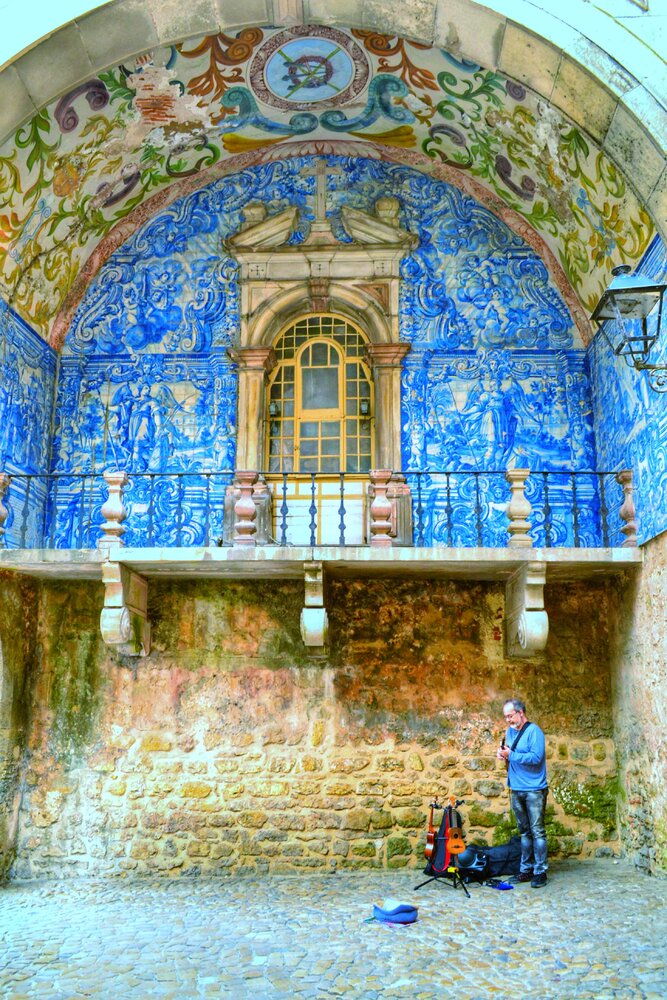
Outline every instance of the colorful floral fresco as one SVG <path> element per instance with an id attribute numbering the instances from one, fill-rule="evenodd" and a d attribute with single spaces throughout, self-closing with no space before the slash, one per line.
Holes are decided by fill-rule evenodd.
<path id="1" fill-rule="evenodd" d="M 82 269 L 119 224 L 135 228 L 156 211 L 148 200 L 175 185 L 200 186 L 253 160 L 354 148 L 365 157 L 395 158 L 426 171 L 512 215 L 541 240 L 588 311 L 598 299 L 614 263 L 638 261 L 650 242 L 654 226 L 619 172 L 591 140 L 542 100 L 499 72 L 457 60 L 448 52 L 369 32 L 297 25 L 290 28 L 246 28 L 233 35 L 209 36 L 145 54 L 99 74 L 37 113 L 0 152 L 0 229 L 4 251 L 0 267 L 4 299 L 46 339 L 69 300 Z M 489 278 L 482 267 L 471 295 L 480 294 Z"/>
<path id="2" fill-rule="evenodd" d="M 635 498 L 638 514 L 638 534 L 640 541 L 646 541 L 667 529 L 667 394 L 650 390 L 648 373 L 639 373 L 613 354 L 603 335 L 598 333 L 589 347 L 595 430 L 599 462 L 609 469 L 629 469 L 633 470 Z M 667 282 L 667 249 L 657 237 L 637 270 L 657 282 Z M 651 354 L 651 363 L 667 365 L 667 351 L 664 338 L 665 321 L 663 317 L 663 335 Z"/>

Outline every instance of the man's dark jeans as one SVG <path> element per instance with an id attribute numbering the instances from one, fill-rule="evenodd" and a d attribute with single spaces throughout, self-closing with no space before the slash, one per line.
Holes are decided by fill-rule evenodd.
<path id="1" fill-rule="evenodd" d="M 544 818 L 547 794 L 547 789 L 531 791 L 511 791 L 511 803 L 521 837 L 521 872 L 528 872 L 532 871 L 534 875 L 545 873 L 548 867 L 547 860 L 547 844 Z"/>

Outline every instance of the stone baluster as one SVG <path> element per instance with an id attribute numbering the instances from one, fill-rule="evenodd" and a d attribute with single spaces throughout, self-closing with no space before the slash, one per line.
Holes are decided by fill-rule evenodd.
<path id="1" fill-rule="evenodd" d="M 115 545 L 123 545 L 122 536 L 126 530 L 122 522 L 127 518 L 127 511 L 123 503 L 123 490 L 129 481 L 126 472 L 114 470 L 103 473 L 108 489 L 108 496 L 100 511 L 105 520 L 101 526 L 102 535 L 98 541 L 97 548 L 108 555 L 109 549 Z"/>
<path id="2" fill-rule="evenodd" d="M 253 496 L 253 488 L 258 479 L 257 471 L 236 471 L 235 484 L 239 490 L 240 495 L 234 506 L 234 535 L 233 542 L 234 546 L 256 546 L 256 541 L 255 535 L 257 530 L 255 522 L 257 515 L 257 509 Z"/>
<path id="3" fill-rule="evenodd" d="M 0 548 L 5 547 L 5 530 L 4 525 L 9 514 L 7 507 L 3 504 L 3 499 L 7 493 L 11 482 L 11 477 L 6 472 L 0 472 Z"/>
<path id="4" fill-rule="evenodd" d="M 530 532 L 531 525 L 529 519 L 532 510 L 532 506 L 525 496 L 525 485 L 530 473 L 530 469 L 507 469 L 506 478 L 510 485 L 511 496 L 506 509 L 506 514 L 509 520 L 508 529 L 509 538 L 508 547 L 533 548 L 533 542 Z"/>
<path id="5" fill-rule="evenodd" d="M 621 547 L 637 547 L 637 524 L 635 518 L 636 510 L 633 495 L 632 470 L 622 470 L 616 474 L 616 480 L 622 486 L 624 497 L 623 502 L 619 512 L 621 519 L 625 522 L 623 526 L 620 530 L 626 537 Z"/>
<path id="6" fill-rule="evenodd" d="M 387 548 L 392 546 L 391 529 L 392 504 L 387 495 L 388 486 L 392 476 L 392 470 L 382 469 L 380 470 L 371 470 L 369 474 L 374 494 L 370 509 L 371 520 L 370 525 L 370 546 L 377 548 Z"/>

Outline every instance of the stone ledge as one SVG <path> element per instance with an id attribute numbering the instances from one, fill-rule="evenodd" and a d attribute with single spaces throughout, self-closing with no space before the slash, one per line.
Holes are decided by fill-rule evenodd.
<path id="1" fill-rule="evenodd" d="M 382 550 L 363 546 L 293 546 L 150 548 L 131 548 L 114 546 L 108 551 L 111 559 L 148 578 L 170 577 L 191 578 L 269 578 L 304 579 L 304 563 L 321 562 L 327 574 L 334 577 L 385 576 L 414 576 L 504 581 L 525 563 L 544 562 L 547 566 L 547 581 L 568 580 L 615 574 L 633 569 L 643 563 L 643 552 L 640 548 L 558 549 L 429 548 L 397 547 Z M 102 579 L 103 555 L 96 550 L 34 550 L 0 549 L 0 570 L 12 570 L 20 574 L 47 579 Z"/>

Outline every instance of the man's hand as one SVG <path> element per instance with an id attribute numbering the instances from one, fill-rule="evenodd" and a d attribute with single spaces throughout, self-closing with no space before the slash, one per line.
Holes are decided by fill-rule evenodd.
<path id="1" fill-rule="evenodd" d="M 504 747 L 499 747 L 496 756 L 497 758 L 507 762 L 510 754 L 510 748 L 506 746 Z"/>

